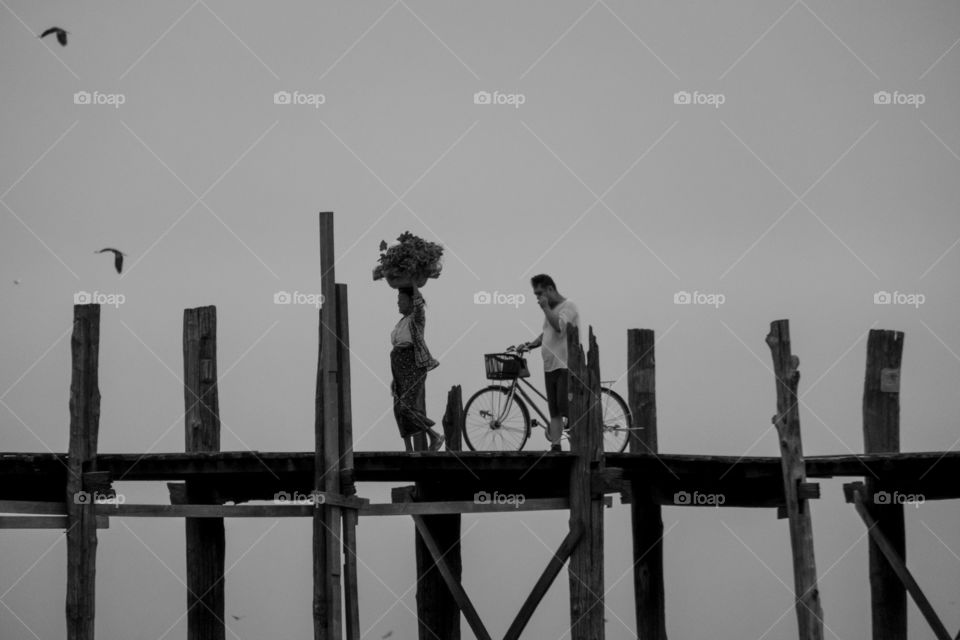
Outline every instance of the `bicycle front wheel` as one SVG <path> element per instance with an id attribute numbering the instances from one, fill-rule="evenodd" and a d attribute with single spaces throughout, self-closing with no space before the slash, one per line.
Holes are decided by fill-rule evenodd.
<path id="1" fill-rule="evenodd" d="M 623 452 L 627 447 L 632 426 L 631 414 L 625 401 L 615 392 L 608 388 L 601 388 L 601 406 L 603 426 L 603 446 L 605 452 Z"/>
<path id="2" fill-rule="evenodd" d="M 464 410 L 463 439 L 471 451 L 521 451 L 530 435 L 530 424 L 529 411 L 521 399 L 514 394 L 511 399 L 510 388 L 492 385 L 475 393 L 468 401 Z"/>

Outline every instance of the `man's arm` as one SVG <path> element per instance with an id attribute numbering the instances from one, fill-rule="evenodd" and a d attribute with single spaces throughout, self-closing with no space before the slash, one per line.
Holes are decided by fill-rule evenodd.
<path id="1" fill-rule="evenodd" d="M 542 343 L 542 332 L 537 338 L 530 342 L 524 343 L 528 349 L 532 349 L 540 347 Z"/>

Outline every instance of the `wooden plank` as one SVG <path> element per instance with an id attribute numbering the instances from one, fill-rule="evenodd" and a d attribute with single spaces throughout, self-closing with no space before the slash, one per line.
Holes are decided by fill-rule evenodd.
<path id="1" fill-rule="evenodd" d="M 878 549 L 901 584 L 913 599 L 936 636 L 940 640 L 954 640 L 948 632 L 923 592 L 907 567 L 902 556 L 893 543 L 884 533 L 878 522 L 872 517 L 861 493 L 865 488 L 862 483 L 853 483 L 844 487 L 851 487 L 853 495 L 855 508 L 866 526 L 871 539 Z"/>
<path id="2" fill-rule="evenodd" d="M 354 479 L 354 461 L 352 427 L 352 418 L 348 300 L 347 284 L 336 284 L 337 335 L 339 336 L 337 355 L 337 362 L 340 375 L 338 390 L 339 394 L 339 443 L 342 465 L 340 476 L 343 495 L 348 497 L 356 494 Z M 344 621 L 346 640 L 360 640 L 357 551 L 356 540 L 356 528 L 358 521 L 358 512 L 354 509 L 345 509 L 342 513 L 343 539 L 343 580 L 345 616 Z"/>
<path id="3" fill-rule="evenodd" d="M 69 526 L 67 516 L 0 516 L 0 529 L 65 529 Z M 96 518 L 96 525 L 97 529 L 109 528 L 109 518 L 98 516 Z"/>
<path id="4" fill-rule="evenodd" d="M 865 453 L 881 453 L 900 452 L 899 406 L 899 377 L 904 341 L 904 332 L 885 330 L 871 330 L 868 337 L 862 410 L 864 446 Z M 868 547 L 871 602 L 872 640 L 907 640 L 907 593 L 893 566 L 885 560 L 883 551 L 872 537 Z M 903 506 L 897 502 L 886 505 L 871 504 L 867 508 L 885 538 L 899 557 L 906 559 L 905 528 Z M 865 495 L 873 496 L 877 491 L 885 489 L 885 485 L 878 484 L 872 476 L 865 475 Z M 891 384 L 890 371 L 897 371 L 895 386 Z"/>
<path id="5" fill-rule="evenodd" d="M 444 580 L 472 630 L 479 640 L 492 640 L 465 591 L 450 569 L 445 561 L 442 553 L 424 521 L 422 516 L 413 515 L 414 523 Z"/>
<path id="6" fill-rule="evenodd" d="M 777 400 L 777 413 L 774 417 L 781 452 L 783 480 L 793 556 L 794 580 L 799 636 L 802 640 L 823 640 L 823 616 L 818 587 L 813 539 L 812 519 L 808 503 L 798 496 L 798 484 L 805 482 L 805 475 L 799 417 L 797 391 L 800 374 L 798 370 L 799 358 L 792 354 L 788 320 L 772 321 L 766 340 L 772 355 L 775 377 Z"/>
<path id="7" fill-rule="evenodd" d="M 0 513 L 7 514 L 37 514 L 66 515 L 67 511 L 67 507 L 65 502 L 16 501 L 0 501 Z"/>
<path id="8" fill-rule="evenodd" d="M 604 620 L 603 533 L 603 502 L 591 492 L 591 476 L 594 471 L 602 473 L 605 468 L 602 443 L 602 424 L 599 399 L 600 388 L 599 350 L 591 327 L 589 331 L 588 351 L 586 359 L 580 344 L 578 327 L 570 326 L 567 330 L 568 391 L 570 399 L 568 424 L 571 436 L 571 450 L 575 456 L 569 479 L 570 513 L 569 529 L 573 529 L 579 525 L 584 527 L 584 536 L 573 550 L 568 567 L 570 603 L 571 640 L 603 640 L 605 632 Z"/>
<path id="9" fill-rule="evenodd" d="M 666 640 L 663 559 L 663 524 L 661 507 L 648 482 L 637 479 L 630 483 L 634 589 L 637 636 L 639 640 Z M 628 387 L 628 404 L 636 431 L 631 432 L 629 450 L 633 453 L 658 453 L 655 377 L 655 331 L 648 329 L 630 329 L 627 333 Z"/>
<path id="10" fill-rule="evenodd" d="M 82 474 L 85 470 L 96 471 L 96 460 L 101 398 L 98 383 L 98 365 L 100 322 L 100 304 L 95 304 L 75 305 L 71 346 L 72 369 L 69 405 L 70 419 L 70 431 L 68 455 L 68 471 L 64 497 L 66 505 L 67 578 L 65 611 L 68 640 L 94 640 L 97 533 L 96 528 L 95 506 L 88 496 L 80 497 L 83 492 Z"/>
<path id="11" fill-rule="evenodd" d="M 95 511 L 97 515 L 116 517 L 172 517 L 195 518 L 221 518 L 230 517 L 245 518 L 312 517 L 318 509 L 318 504 L 285 503 L 266 505 L 202 505 L 198 504 L 182 505 L 146 504 L 97 504 Z M 529 499 L 522 504 L 479 504 L 468 501 L 454 501 L 366 504 L 352 509 L 360 516 L 392 516 L 500 513 L 512 513 L 545 510 L 561 510 L 569 508 L 569 500 L 565 498 Z M 608 496 L 602 500 L 606 507 L 612 507 L 612 497 Z M 8 513 L 36 513 L 33 511 L 20 511 L 13 509 Z M 57 513 L 51 509 L 50 514 Z"/>
<path id="12" fill-rule="evenodd" d="M 219 395 L 217 381 L 216 306 L 206 306 L 183 310 L 183 339 L 185 451 L 220 451 Z M 223 518 L 188 518 L 184 522 L 185 530 L 187 626 L 187 640 L 225 640 L 225 610 L 225 534 Z M 187 480 L 184 487 L 184 497 L 187 502 L 211 502 L 211 492 L 202 480 Z"/>
<path id="13" fill-rule="evenodd" d="M 340 494 L 339 400 L 338 339 L 336 328 L 337 318 L 335 285 L 334 224 L 332 212 L 319 212 L 320 285 L 323 298 L 319 314 L 318 345 L 318 365 L 315 406 L 314 490 Z M 341 640 L 343 628 L 341 618 L 341 514 L 338 506 L 323 506 L 315 511 L 313 518 L 314 640 Z"/>
<path id="14" fill-rule="evenodd" d="M 204 479 L 231 501 L 270 500 L 278 490 L 309 492 L 314 484 L 314 452 L 244 451 L 213 453 L 106 453 L 97 456 L 97 466 L 126 481 L 182 481 L 186 479 Z M 403 453 L 395 451 L 355 452 L 354 482 L 412 482 L 434 478 L 441 472 L 452 488 L 479 482 L 485 487 L 505 491 L 519 482 L 528 487 L 548 488 L 560 486 L 564 494 L 574 456 L 568 452 L 543 457 L 542 451 L 502 452 L 461 452 L 456 457 L 446 452 Z M 606 468 L 622 470 L 625 480 L 640 478 L 649 485 L 671 489 L 678 481 L 692 488 L 733 483 L 732 495 L 743 495 L 742 506 L 750 506 L 749 493 L 754 490 L 764 497 L 756 506 L 777 506 L 767 485 L 772 482 L 782 486 L 781 458 L 764 456 L 723 456 L 665 453 L 653 454 L 609 453 L 605 455 Z M 960 451 L 928 451 L 891 454 L 856 454 L 804 457 L 807 478 L 876 476 L 891 490 L 924 494 L 925 500 L 960 499 L 960 485 L 954 480 L 960 473 Z M 62 501 L 66 478 L 66 453 L 0 453 L 0 500 Z"/>
<path id="15" fill-rule="evenodd" d="M 573 529 L 569 530 L 557 551 L 551 558 L 547 566 L 525 601 L 513 622 L 504 636 L 504 640 L 518 640 L 533 614 L 583 535 L 583 524 L 578 522 Z"/>

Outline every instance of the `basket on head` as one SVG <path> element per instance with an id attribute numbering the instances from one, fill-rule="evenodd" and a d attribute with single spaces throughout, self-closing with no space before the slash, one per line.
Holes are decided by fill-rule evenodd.
<path id="1" fill-rule="evenodd" d="M 486 378 L 492 380 L 508 380 L 518 378 L 525 378 L 531 376 L 527 367 L 526 358 L 510 353 L 494 353 L 484 355 L 486 372 Z"/>

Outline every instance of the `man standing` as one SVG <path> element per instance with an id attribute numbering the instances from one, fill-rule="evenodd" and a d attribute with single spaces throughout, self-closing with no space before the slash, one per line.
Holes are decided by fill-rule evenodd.
<path id="1" fill-rule="evenodd" d="M 562 434 L 564 417 L 568 418 L 568 405 L 567 378 L 568 373 L 567 354 L 567 326 L 579 326 L 579 313 L 575 304 L 558 293 L 554 280 L 549 275 L 539 274 L 530 279 L 533 291 L 544 314 L 543 331 L 534 341 L 526 342 L 519 346 L 521 350 L 527 350 L 542 346 L 546 392 L 550 417 L 550 424 L 547 431 L 547 437 L 551 444 L 551 451 L 561 451 L 560 442 Z"/>

